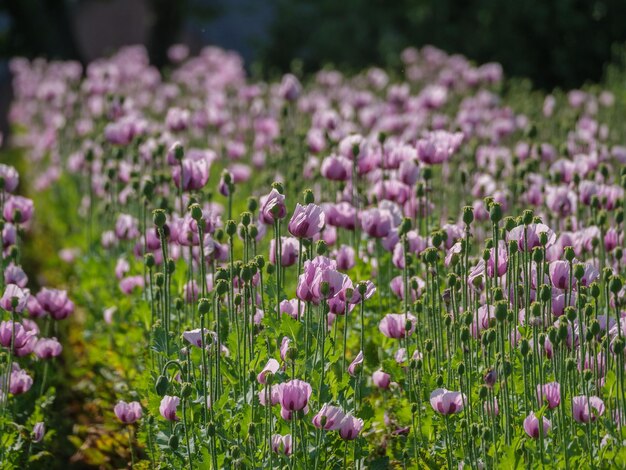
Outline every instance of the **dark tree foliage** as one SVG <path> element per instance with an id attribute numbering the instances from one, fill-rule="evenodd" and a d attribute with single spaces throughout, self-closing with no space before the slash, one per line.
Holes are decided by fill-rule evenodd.
<path id="1" fill-rule="evenodd" d="M 265 64 L 287 71 L 294 56 L 300 58 L 306 70 L 313 70 L 329 62 L 351 70 L 372 64 L 395 65 L 399 50 L 405 47 L 432 44 L 450 52 L 461 53 L 478 62 L 495 61 L 502 63 L 507 74 L 530 77 L 536 86 L 547 88 L 555 86 L 575 87 L 587 80 L 601 79 L 604 64 L 611 60 L 612 45 L 626 41 L 626 2 L 621 0 L 291 0 L 275 0 L 275 21 L 262 53 Z"/>

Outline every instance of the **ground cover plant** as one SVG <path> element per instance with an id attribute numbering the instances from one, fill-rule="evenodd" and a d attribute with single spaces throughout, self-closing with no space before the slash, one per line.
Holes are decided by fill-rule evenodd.
<path id="1" fill-rule="evenodd" d="M 11 109 L 13 160 L 23 173 L 21 187 L 33 198 L 38 215 L 30 224 L 33 202 L 17 194 L 17 170 L 7 163 L 0 167 L 3 243 L 1 457 L 6 468 L 65 465 L 62 460 L 105 468 L 549 468 L 606 468 L 626 466 L 624 337 L 626 330 L 624 273 L 626 157 L 624 113 L 626 97 L 617 80 L 598 87 L 543 96 L 504 78 L 499 64 L 478 65 L 431 47 L 403 51 L 401 72 L 372 68 L 352 77 L 328 68 L 309 78 L 289 74 L 272 83 L 250 80 L 238 55 L 209 47 L 193 58 L 182 45 L 170 49 L 171 66 L 161 72 L 150 65 L 144 49 L 132 46 L 82 68 L 77 63 L 12 60 L 15 100 Z M 18 263 L 23 249 L 59 288 L 35 290 Z M 49 372 L 64 388 L 59 397 L 46 383 Z M 18 240 L 31 224 L 33 233 L 24 248 Z M 53 370 L 64 343 L 63 366 Z M 45 415 L 56 408 L 64 417 Z"/>

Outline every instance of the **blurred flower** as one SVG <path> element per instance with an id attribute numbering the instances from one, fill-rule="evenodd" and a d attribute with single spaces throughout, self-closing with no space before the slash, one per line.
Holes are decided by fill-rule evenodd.
<path id="1" fill-rule="evenodd" d="M 539 418 L 531 411 L 529 415 L 524 419 L 523 426 L 524 430 L 528 436 L 535 439 L 539 438 L 540 434 L 540 429 Z M 546 417 L 542 417 L 543 436 L 547 436 L 548 432 L 551 427 L 551 423 Z"/>
<path id="2" fill-rule="evenodd" d="M 44 437 L 45 433 L 45 426 L 43 422 L 37 422 L 33 427 L 32 434 L 31 432 L 32 440 L 34 443 L 38 443 L 42 441 Z"/>
<path id="3" fill-rule="evenodd" d="M 449 391 L 444 388 L 438 388 L 431 393 L 430 398 L 430 402 L 433 409 L 441 414 L 446 415 L 458 413 L 463 410 L 465 403 L 467 399 L 464 393 Z"/>
<path id="4" fill-rule="evenodd" d="M 180 419 L 176 414 L 178 406 L 180 402 L 180 398 L 175 396 L 171 396 L 165 395 L 161 401 L 159 409 L 161 416 L 167 420 L 172 421 L 177 421 Z"/>
<path id="5" fill-rule="evenodd" d="M 325 214 L 320 206 L 313 204 L 308 204 L 304 207 L 298 203 L 290 220 L 288 226 L 289 231 L 294 237 L 301 238 L 311 238 L 318 234 L 323 229 L 325 222 Z"/>
<path id="6" fill-rule="evenodd" d="M 595 421 L 599 416 L 603 415 L 605 408 L 603 400 L 596 396 L 589 396 L 581 395 L 572 398 L 572 415 L 575 420 L 580 423 L 587 423 Z"/>
<path id="7" fill-rule="evenodd" d="M 121 422 L 126 424 L 130 424 L 134 423 L 142 417 L 142 408 L 139 402 L 135 401 L 128 403 L 120 400 L 114 407 L 114 412 L 117 417 Z"/>

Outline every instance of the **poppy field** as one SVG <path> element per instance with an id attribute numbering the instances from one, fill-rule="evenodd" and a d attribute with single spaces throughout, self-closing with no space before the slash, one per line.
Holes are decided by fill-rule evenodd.
<path id="1" fill-rule="evenodd" d="M 0 165 L 1 263 L 0 294 L 0 468 L 95 468 L 178 469 L 267 468 L 304 469 L 469 468 L 626 468 L 626 237 L 626 74 L 616 71 L 600 85 L 549 94 L 532 90 L 525 81 L 508 79 L 498 63 L 476 64 L 430 46 L 402 51 L 399 70 L 368 69 L 351 75 L 327 67 L 313 74 L 290 73 L 267 81 L 249 75 L 237 54 L 208 46 L 194 57 L 181 45 L 169 49 L 170 66 L 160 70 L 151 66 L 143 47 L 128 47 L 89 64 L 12 58 L 13 98 L 10 113 L 12 133 Z"/>

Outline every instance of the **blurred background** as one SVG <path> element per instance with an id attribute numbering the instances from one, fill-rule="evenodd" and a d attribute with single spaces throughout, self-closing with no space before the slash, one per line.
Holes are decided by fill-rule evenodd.
<path id="1" fill-rule="evenodd" d="M 313 71 L 328 64 L 350 71 L 373 65 L 393 67 L 398 65 L 400 52 L 404 47 L 432 44 L 449 52 L 458 52 L 477 62 L 499 61 L 507 76 L 529 77 L 535 87 L 544 89 L 576 87 L 586 82 L 600 80 L 607 65 L 623 51 L 626 40 L 626 0 L 218 0 L 3 0 L 0 4 L 0 126 L 6 130 L 6 110 L 10 97 L 9 57 L 17 56 L 75 59 L 85 63 L 127 44 L 145 44 L 154 64 L 165 65 L 167 48 L 174 43 L 186 43 L 194 53 L 205 45 L 212 44 L 240 52 L 252 74 L 270 77 L 296 67 L 304 72 Z"/>

